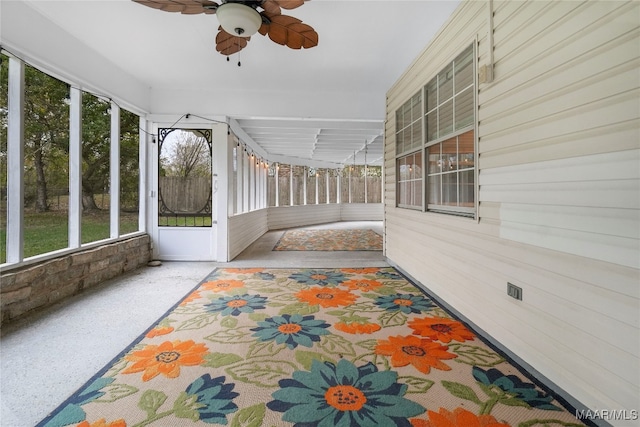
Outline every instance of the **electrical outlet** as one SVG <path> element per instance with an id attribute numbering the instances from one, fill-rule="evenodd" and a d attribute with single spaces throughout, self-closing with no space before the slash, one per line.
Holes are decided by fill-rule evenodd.
<path id="1" fill-rule="evenodd" d="M 518 300 L 522 300 L 522 288 L 519 287 L 513 284 L 508 282 L 507 285 L 507 294 L 513 298 Z"/>

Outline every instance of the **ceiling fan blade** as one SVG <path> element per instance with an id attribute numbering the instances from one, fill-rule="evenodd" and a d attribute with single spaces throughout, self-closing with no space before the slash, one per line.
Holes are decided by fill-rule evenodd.
<path id="1" fill-rule="evenodd" d="M 275 1 L 281 8 L 289 10 L 294 9 L 298 7 L 303 5 L 305 2 L 305 0 L 272 0 Z"/>
<path id="2" fill-rule="evenodd" d="M 215 14 L 216 9 L 219 5 L 218 3 L 208 0 L 131 0 L 137 3 L 149 7 L 169 12 L 178 12 L 184 14 Z"/>
<path id="3" fill-rule="evenodd" d="M 263 9 L 266 16 L 271 15 L 277 15 L 281 14 L 281 9 L 277 2 L 274 0 L 264 0 L 259 6 Z"/>
<path id="4" fill-rule="evenodd" d="M 281 45 L 285 45 L 291 49 L 311 48 L 317 46 L 318 42 L 318 34 L 314 29 L 297 18 L 286 15 L 269 16 L 271 23 L 262 27 L 267 27 L 267 33 L 272 41 Z M 261 34 L 264 34 L 261 27 Z"/>
<path id="5" fill-rule="evenodd" d="M 228 56 L 238 52 L 248 45 L 246 44 L 250 39 L 250 37 L 245 38 L 232 35 L 223 30 L 220 26 L 219 31 L 216 37 L 216 50 L 223 55 Z"/>

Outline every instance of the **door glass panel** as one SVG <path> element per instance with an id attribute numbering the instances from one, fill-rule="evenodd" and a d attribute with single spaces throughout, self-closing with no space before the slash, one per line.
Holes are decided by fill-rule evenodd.
<path id="1" fill-rule="evenodd" d="M 175 129 L 159 129 L 159 158 L 158 197 L 159 201 L 158 216 L 158 226 L 207 227 L 212 227 L 212 149 L 211 130 Z"/>

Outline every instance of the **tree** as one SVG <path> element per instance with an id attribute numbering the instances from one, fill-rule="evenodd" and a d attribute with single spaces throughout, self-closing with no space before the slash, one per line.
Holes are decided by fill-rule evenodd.
<path id="1" fill-rule="evenodd" d="M 211 147 L 206 139 L 195 132 L 183 130 L 177 130 L 170 133 L 163 142 L 160 155 L 161 163 L 161 167 L 165 176 L 171 176 L 185 178 L 196 176 L 211 177 Z"/>
<path id="2" fill-rule="evenodd" d="M 33 205 L 37 212 L 49 211 L 48 201 L 50 185 L 68 190 L 69 166 L 69 85 L 27 65 L 25 71 L 24 143 L 25 153 L 24 179 L 25 183 L 25 206 Z M 93 95 L 84 94 L 82 105 L 83 122 L 82 127 L 82 196 L 84 210 L 98 209 L 93 195 L 102 193 L 109 188 L 110 148 L 110 103 Z M 138 158 L 138 117 L 132 113 L 122 114 L 121 129 L 121 152 L 126 155 L 121 156 L 123 176 L 123 186 L 137 194 L 137 180 L 139 175 Z M 8 58 L 3 55 L 0 64 L 1 85 L 0 96 L 0 156 L 6 157 L 7 108 Z M 0 182 L 6 182 L 6 166 L 0 169 Z"/>
<path id="3" fill-rule="evenodd" d="M 84 211 L 94 211 L 99 209 L 95 201 L 95 194 L 102 194 L 109 188 L 110 155 L 110 126 L 111 116 L 110 103 L 91 94 L 84 93 L 82 99 L 82 203 Z"/>
<path id="4" fill-rule="evenodd" d="M 121 210 L 132 210 L 137 211 L 139 204 L 139 117 L 133 113 L 121 108 L 120 113 L 120 188 L 121 192 L 120 196 Z"/>
<path id="5" fill-rule="evenodd" d="M 50 166 L 61 161 L 68 160 L 69 86 L 29 66 L 25 66 L 25 87 L 24 136 L 25 158 L 25 183 L 35 182 L 35 194 L 25 191 L 25 204 L 33 201 L 35 210 L 40 213 L 49 210 L 48 199 L 48 181 L 52 176 L 60 175 L 59 170 Z"/>

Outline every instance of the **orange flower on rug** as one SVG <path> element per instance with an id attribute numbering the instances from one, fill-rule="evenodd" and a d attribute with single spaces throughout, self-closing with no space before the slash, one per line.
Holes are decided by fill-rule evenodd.
<path id="1" fill-rule="evenodd" d="M 342 286 L 345 286 L 351 290 L 359 290 L 365 292 L 374 290 L 384 285 L 380 282 L 375 280 L 365 279 L 359 279 L 361 280 L 355 279 L 357 280 L 350 280 L 343 283 L 342 282 Z"/>
<path id="2" fill-rule="evenodd" d="M 473 340 L 475 335 L 464 326 L 461 322 L 451 319 L 436 317 L 428 317 L 410 320 L 407 325 L 414 330 L 414 334 L 423 336 L 446 343 L 453 341 L 463 342 L 467 340 Z"/>
<path id="3" fill-rule="evenodd" d="M 457 408 L 452 412 L 440 407 L 440 412 L 428 411 L 429 420 L 415 419 L 410 420 L 412 427 L 510 427 L 510 425 L 505 423 L 499 422 L 491 415 L 477 415 L 469 411 L 462 408 Z"/>
<path id="4" fill-rule="evenodd" d="M 391 365 L 395 367 L 402 367 L 411 364 L 419 371 L 426 374 L 429 373 L 432 367 L 441 370 L 451 370 L 450 366 L 442 362 L 441 359 L 452 359 L 458 356 L 448 352 L 448 348 L 439 343 L 413 336 L 396 336 L 391 337 L 387 340 L 379 340 L 375 350 L 376 354 L 387 356 L 391 356 Z"/>
<path id="5" fill-rule="evenodd" d="M 227 291 L 232 289 L 245 287 L 244 286 L 243 282 L 236 280 L 217 280 L 204 283 L 202 286 L 203 289 L 208 290 L 215 292 L 220 292 Z"/>
<path id="6" fill-rule="evenodd" d="M 159 345 L 148 345 L 141 350 L 135 351 L 124 358 L 134 363 L 121 372 L 124 374 L 143 372 L 142 381 L 148 381 L 161 374 L 169 378 L 175 378 L 180 375 L 180 370 L 181 366 L 193 366 L 201 364 L 204 361 L 203 356 L 209 351 L 204 343 L 196 343 L 191 340 L 182 342 L 178 340 L 173 342 L 166 341 Z"/>
<path id="7" fill-rule="evenodd" d="M 125 421 L 121 419 L 108 423 L 105 419 L 101 419 L 91 424 L 89 422 L 85 421 L 84 421 L 76 426 L 79 427 L 127 427 Z"/>
<path id="8" fill-rule="evenodd" d="M 318 305 L 324 308 L 332 307 L 347 306 L 353 303 L 358 298 L 353 293 L 341 289 L 324 287 L 316 287 L 303 290 L 294 295 L 302 302 L 305 302 L 311 305 Z"/>

